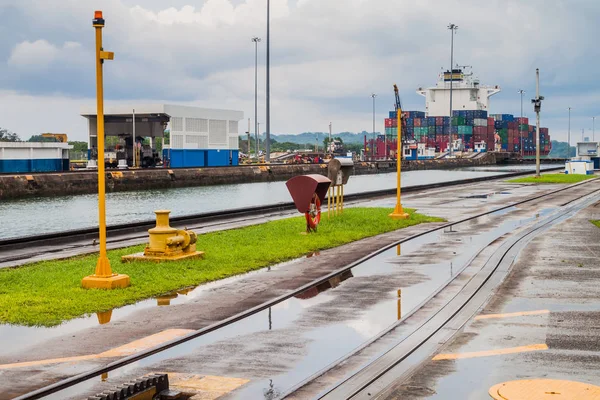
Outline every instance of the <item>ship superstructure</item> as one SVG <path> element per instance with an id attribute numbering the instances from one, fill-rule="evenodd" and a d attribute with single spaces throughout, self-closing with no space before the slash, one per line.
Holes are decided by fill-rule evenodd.
<path id="1" fill-rule="evenodd" d="M 479 79 L 474 76 L 469 67 L 462 67 L 440 73 L 436 86 L 425 88 L 418 88 L 416 92 L 426 98 L 426 104 L 425 111 L 427 116 L 450 116 L 450 88 L 452 80 L 452 109 L 457 111 L 476 110 L 490 111 L 489 106 L 491 96 L 500 92 L 501 88 L 498 85 L 494 86 L 489 86 L 481 85 Z"/>

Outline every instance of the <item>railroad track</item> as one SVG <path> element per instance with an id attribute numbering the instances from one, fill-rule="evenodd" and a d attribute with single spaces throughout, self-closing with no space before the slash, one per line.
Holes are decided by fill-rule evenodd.
<path id="1" fill-rule="evenodd" d="M 346 266 L 276 298 L 182 337 L 130 356 L 124 357 L 120 359 L 21 396 L 16 400 L 39 399 L 70 388 L 126 366 L 228 326 L 267 309 L 292 297 L 296 296 L 345 272 L 398 245 L 447 228 L 524 204 L 549 197 L 570 190 L 597 182 L 597 178 L 535 196 L 466 218 L 439 226 L 386 246 Z M 466 309 L 467 303 L 477 296 L 488 296 L 482 288 L 487 284 L 494 281 L 489 279 L 495 271 L 507 272 L 509 267 L 502 263 L 510 252 L 514 253 L 527 243 L 521 241 L 546 227 L 561 218 L 568 218 L 569 214 L 577 212 L 582 205 L 568 206 L 572 203 L 588 196 L 599 193 L 600 189 L 594 188 L 562 205 L 558 212 L 529 228 L 521 235 L 503 245 L 504 254 L 496 252 L 488 262 L 490 266 L 484 269 L 488 276 L 481 275 L 467 291 L 448 302 L 443 308 L 450 307 L 435 320 L 429 319 L 433 325 L 427 327 L 429 335 L 425 335 L 426 340 L 418 340 L 420 333 L 414 336 L 414 342 L 402 343 L 402 350 L 408 356 L 430 340 L 430 344 L 435 342 L 437 333 L 462 310 Z M 352 383 L 349 397 L 369 393 L 370 388 L 383 376 L 398 364 L 397 354 L 388 355 L 383 366 L 379 365 L 378 373 L 373 373 L 362 380 L 363 384 Z M 341 383 L 332 390 L 343 387 L 346 392 L 348 387 L 341 386 L 348 381 Z M 346 397 L 329 397 L 328 398 L 346 398 Z M 325 396 L 334 391 L 329 391 Z"/>
<path id="2" fill-rule="evenodd" d="M 4 239 L 0 239 L 0 263 L 8 261 L 1 257 L 2 253 L 10 250 L 23 249 L 30 249 L 40 246 L 59 246 L 70 243 L 86 241 L 90 243 L 98 239 L 98 228 L 85 228 L 76 230 Z M 294 202 L 287 202 L 269 205 L 226 210 L 175 217 L 170 218 L 171 226 L 180 227 L 196 225 L 227 219 L 245 217 L 253 217 L 267 213 L 290 211 L 295 209 Z M 531 175 L 533 171 L 520 171 L 495 176 L 474 178 L 430 184 L 410 186 L 401 189 L 403 193 L 412 193 L 432 189 L 477 183 L 527 175 Z M 114 242 L 123 241 L 136 238 L 135 234 L 143 232 L 145 238 L 147 230 L 155 226 L 155 219 L 146 221 L 135 222 L 110 226 L 107 227 L 107 241 Z M 345 201 L 356 201 L 367 200 L 375 198 L 396 195 L 396 189 L 379 190 L 353 194 L 348 194 L 344 196 Z M 563 167 L 556 167 L 545 171 L 559 170 Z"/>
<path id="3" fill-rule="evenodd" d="M 465 285 L 461 291 L 414 330 L 408 334 L 398 344 L 370 363 L 328 389 L 317 398 L 326 400 L 341 399 L 371 399 L 384 398 L 393 386 L 398 385 L 401 380 L 407 379 L 414 370 L 433 353 L 453 337 L 456 332 L 464 326 L 477 311 L 489 301 L 494 289 L 504 280 L 517 256 L 534 237 L 573 215 L 577 212 L 597 202 L 598 198 L 589 196 L 600 192 L 600 188 L 569 201 L 554 213 L 506 240 L 488 257 L 483 266 Z M 387 334 L 397 326 L 394 326 L 379 335 L 371 343 Z M 571 204 L 586 197 L 589 197 L 579 204 Z M 437 293 L 431 294 L 430 299 L 444 288 L 440 288 Z M 359 351 L 357 351 L 343 359 L 346 360 Z"/>

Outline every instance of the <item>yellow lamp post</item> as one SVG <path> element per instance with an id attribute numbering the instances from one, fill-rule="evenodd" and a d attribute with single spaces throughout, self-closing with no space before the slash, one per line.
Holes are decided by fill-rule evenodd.
<path id="1" fill-rule="evenodd" d="M 407 219 L 411 216 L 404 212 L 401 202 L 401 173 L 402 151 L 402 132 L 401 128 L 402 124 L 402 111 L 398 89 L 397 85 L 394 85 L 394 89 L 396 100 L 397 126 L 397 131 L 398 135 L 397 140 L 397 149 L 396 153 L 397 157 L 397 202 L 394 211 L 388 216 L 397 220 L 403 219 Z"/>
<path id="2" fill-rule="evenodd" d="M 97 111 L 98 166 L 99 224 L 100 252 L 95 271 L 95 274 L 83 278 L 82 282 L 82 286 L 87 289 L 91 288 L 108 289 L 129 287 L 130 283 L 130 278 L 126 275 L 113 273 L 107 256 L 106 241 L 106 222 L 105 199 L 105 171 L 104 148 L 104 122 L 103 99 L 103 64 L 104 60 L 113 60 L 114 53 L 104 51 L 102 47 L 102 30 L 105 24 L 102 13 L 102 11 L 95 11 L 93 25 L 95 29 L 96 37 Z"/>

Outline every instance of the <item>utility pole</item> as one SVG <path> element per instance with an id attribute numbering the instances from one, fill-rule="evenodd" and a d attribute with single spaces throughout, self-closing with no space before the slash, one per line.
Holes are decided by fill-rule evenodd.
<path id="1" fill-rule="evenodd" d="M 372 129 L 373 135 L 373 145 L 371 146 L 372 148 L 372 157 L 375 158 L 375 145 L 376 141 L 375 134 L 375 98 L 378 96 L 374 93 L 372 93 L 371 96 L 373 100 L 373 131 Z"/>
<path id="2" fill-rule="evenodd" d="M 133 109 L 132 112 L 132 129 L 133 133 L 132 134 L 133 138 L 132 147 L 132 166 L 133 168 L 137 167 L 136 162 L 136 132 L 135 113 L 135 109 Z"/>
<path id="3" fill-rule="evenodd" d="M 251 124 L 251 120 L 252 119 L 248 118 L 248 129 L 246 133 L 247 133 L 247 153 L 249 157 L 251 147 L 250 138 L 251 131 L 250 130 Z"/>
<path id="4" fill-rule="evenodd" d="M 595 140 L 595 116 L 592 117 L 593 121 L 592 136 L 592 142 L 596 141 Z"/>
<path id="5" fill-rule="evenodd" d="M 568 125 L 568 146 L 567 159 L 570 159 L 570 131 L 571 115 L 571 111 L 572 107 L 568 107 L 569 114 Z"/>
<path id="6" fill-rule="evenodd" d="M 104 151 L 105 137 L 103 71 L 103 65 L 105 61 L 114 59 L 114 52 L 109 52 L 104 50 L 103 45 L 102 30 L 105 26 L 105 22 L 102 11 L 95 11 L 92 25 L 95 31 L 96 78 L 97 118 L 98 164 L 98 191 L 99 231 L 99 255 L 96 266 L 95 273 L 82 279 L 82 287 L 86 289 L 105 289 L 124 288 L 130 286 L 130 278 L 126 275 L 113 273 L 107 254 L 106 217 L 105 189 L 106 185 L 105 180 L 105 162 Z"/>
<path id="7" fill-rule="evenodd" d="M 267 32 L 266 59 L 266 130 L 265 161 L 268 162 L 270 161 L 270 0 L 267 0 Z"/>
<path id="8" fill-rule="evenodd" d="M 539 68 L 536 68 L 536 98 L 531 100 L 534 105 L 534 110 L 536 114 L 537 123 L 536 128 L 536 177 L 540 177 L 540 119 L 541 103 L 544 97 L 539 95 Z"/>
<path id="9" fill-rule="evenodd" d="M 258 158 L 258 130 L 257 109 L 257 57 L 257 49 L 258 43 L 262 40 L 258 37 L 253 37 L 251 41 L 255 43 L 255 114 L 254 118 L 255 122 L 255 127 L 256 149 L 256 154 Z"/>
<path id="10" fill-rule="evenodd" d="M 329 126 L 329 146 L 331 145 L 332 137 L 332 124 L 330 121 Z M 328 152 L 328 149 L 325 149 L 325 152 Z"/>
<path id="11" fill-rule="evenodd" d="M 454 34 L 459 27 L 451 22 L 448 26 L 448 28 L 451 32 L 451 51 L 450 86 L 450 113 L 449 117 L 451 122 L 450 127 L 449 139 L 448 150 L 448 155 L 451 156 L 452 154 L 452 120 L 453 114 L 452 116 L 453 110 L 453 64 L 454 66 L 453 59 L 453 44 Z"/>
<path id="12" fill-rule="evenodd" d="M 520 114 L 521 120 L 523 117 L 523 95 L 525 92 L 525 90 L 520 89 L 519 88 L 518 93 L 520 93 L 521 106 L 521 110 Z M 521 154 L 522 158 L 524 156 L 523 141 L 523 135 L 520 125 L 519 127 L 520 143 L 521 150 Z"/>
<path id="13" fill-rule="evenodd" d="M 259 132 L 257 142 L 257 146 L 256 144 L 257 150 L 257 159 L 260 160 L 258 153 L 259 153 L 260 149 L 260 143 L 259 145 L 260 137 L 260 122 L 257 122 L 258 132 Z"/>

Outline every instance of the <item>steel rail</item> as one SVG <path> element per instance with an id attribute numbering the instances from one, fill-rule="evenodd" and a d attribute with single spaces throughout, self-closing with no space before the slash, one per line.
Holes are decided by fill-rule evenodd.
<path id="1" fill-rule="evenodd" d="M 394 381 L 401 377 L 406 376 L 407 372 L 394 374 L 393 378 L 387 377 L 386 382 L 377 382 L 406 359 L 424 346 L 429 345 L 428 351 L 434 345 L 439 347 L 437 335 L 442 335 L 445 342 L 451 338 L 455 332 L 467 323 L 471 315 L 479 309 L 482 303 L 472 304 L 477 295 L 486 299 L 489 292 L 482 292 L 484 287 L 495 278 L 500 266 L 507 261 L 507 255 L 519 246 L 519 250 L 541 231 L 551 227 L 555 221 L 563 219 L 575 211 L 574 207 L 561 210 L 532 226 L 517 236 L 503 243 L 500 248 L 490 255 L 479 272 L 473 276 L 461 291 L 455 295 L 444 305 L 395 346 L 390 349 L 362 368 L 327 389 L 318 396 L 319 399 L 333 399 L 374 398 L 389 388 L 387 381 Z M 562 207 L 596 193 L 600 192 L 600 188 L 573 199 L 562 205 Z M 451 332 L 442 334 L 443 329 L 452 323 Z M 469 291 L 464 289 L 470 285 L 475 287 Z M 381 336 L 395 328 L 397 324 L 386 331 Z M 487 266 L 492 261 L 492 267 Z M 508 266 L 504 272 L 509 272 Z M 495 284 L 489 290 L 496 288 Z M 462 320 L 456 321 L 460 316 Z"/>
<path id="2" fill-rule="evenodd" d="M 278 297 L 225 319 L 184 336 L 132 355 L 120 359 L 105 365 L 55 383 L 15 398 L 14 400 L 30 400 L 39 399 L 97 377 L 104 373 L 107 373 L 187 342 L 227 326 L 272 307 L 277 304 L 304 292 L 313 287 L 323 283 L 336 276 L 347 271 L 372 258 L 400 244 L 440 230 L 523 204 L 537 200 L 596 181 L 598 177 L 532 197 L 456 221 L 443 224 L 429 230 L 416 234 L 383 247 L 341 268 L 327 274 L 322 277 Z"/>
<path id="3" fill-rule="evenodd" d="M 0 239 L 0 251 L 19 249 L 40 245 L 59 245 L 71 241 L 92 240 L 98 238 L 98 228 L 91 227 L 74 230 L 13 238 Z M 171 225 L 178 226 L 208 222 L 227 218 L 240 217 L 268 212 L 287 211 L 295 209 L 294 202 L 284 202 L 263 206 L 256 206 L 180 216 L 170 217 Z M 402 189 L 403 193 L 412 193 L 426 190 L 491 181 L 532 174 L 532 171 L 520 171 L 505 174 L 429 184 L 409 186 Z M 116 236 L 146 231 L 155 226 L 155 220 L 149 220 L 108 226 L 107 235 L 108 239 Z M 396 194 L 396 188 L 344 195 L 345 201 L 355 201 L 394 195 Z M 559 170 L 564 167 L 556 167 L 545 171 Z"/>

